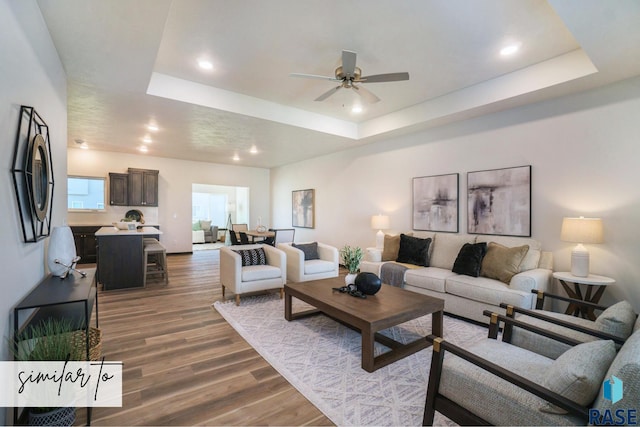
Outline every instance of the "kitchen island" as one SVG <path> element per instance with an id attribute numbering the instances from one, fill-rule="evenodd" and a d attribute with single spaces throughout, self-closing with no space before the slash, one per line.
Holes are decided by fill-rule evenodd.
<path id="1" fill-rule="evenodd" d="M 104 290 L 111 290 L 144 287 L 144 259 L 143 238 L 153 238 L 159 239 L 162 233 L 159 229 L 152 227 L 140 227 L 136 230 L 120 230 L 114 227 L 101 227 L 95 234 L 98 246 L 97 261 L 97 281 L 102 284 Z"/>

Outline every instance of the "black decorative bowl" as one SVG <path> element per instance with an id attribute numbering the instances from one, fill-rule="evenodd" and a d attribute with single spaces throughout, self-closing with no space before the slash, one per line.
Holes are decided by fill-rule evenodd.
<path id="1" fill-rule="evenodd" d="M 374 295 L 380 290 L 381 286 L 381 281 L 379 277 L 373 273 L 367 272 L 362 272 L 357 275 L 355 279 L 355 285 L 359 291 L 366 295 Z"/>

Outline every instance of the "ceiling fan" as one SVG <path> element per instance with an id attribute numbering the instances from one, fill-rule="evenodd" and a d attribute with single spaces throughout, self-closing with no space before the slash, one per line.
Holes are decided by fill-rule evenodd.
<path id="1" fill-rule="evenodd" d="M 323 101 L 342 88 L 355 90 L 366 102 L 373 103 L 379 102 L 380 98 L 360 85 L 355 85 L 355 83 L 369 83 L 388 82 L 409 80 L 409 73 L 405 72 L 389 73 L 366 76 L 362 76 L 362 72 L 360 68 L 356 66 L 356 52 L 345 50 L 342 51 L 342 65 L 335 69 L 335 77 L 296 73 L 291 73 L 290 77 L 296 77 L 318 79 L 326 80 L 340 83 L 339 85 L 324 93 L 315 99 L 315 101 Z"/>

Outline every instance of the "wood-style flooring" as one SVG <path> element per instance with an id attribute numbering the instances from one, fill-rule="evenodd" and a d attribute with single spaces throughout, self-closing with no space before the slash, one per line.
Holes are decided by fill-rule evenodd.
<path id="1" fill-rule="evenodd" d="M 273 368 L 221 317 L 211 304 L 221 298 L 221 287 L 219 279 L 219 250 L 211 250 L 182 255 L 168 256 L 169 284 L 165 286 L 160 280 L 143 289 L 103 292 L 99 293 L 99 325 L 103 333 L 103 354 L 108 361 L 124 361 L 123 408 L 93 408 L 92 425 L 334 425 L 328 419 Z M 86 423 L 86 411 L 79 409 L 77 423 Z"/>

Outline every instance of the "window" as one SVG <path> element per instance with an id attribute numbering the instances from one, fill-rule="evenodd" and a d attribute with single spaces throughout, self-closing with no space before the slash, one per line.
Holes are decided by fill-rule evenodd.
<path id="1" fill-rule="evenodd" d="M 80 177 L 70 176 L 68 179 L 68 210 L 105 210 L 105 178 L 97 177 Z"/>

